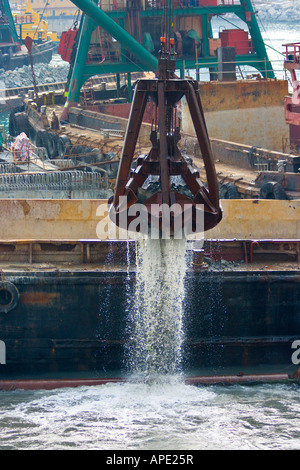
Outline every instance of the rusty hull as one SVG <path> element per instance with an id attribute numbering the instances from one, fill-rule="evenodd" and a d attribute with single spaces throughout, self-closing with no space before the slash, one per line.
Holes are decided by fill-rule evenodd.
<path id="1" fill-rule="evenodd" d="M 20 294 L 10 311 L 0 313 L 0 340 L 6 344 L 6 364 L 0 364 L 0 389 L 43 387 L 76 386 L 82 384 L 98 384 L 114 380 L 127 380 L 124 366 L 124 346 L 126 342 L 126 311 L 129 290 L 134 297 L 135 274 L 135 242 L 128 240 L 110 240 L 107 233 L 95 229 L 108 215 L 98 210 L 100 201 L 4 200 L 0 202 L 1 224 L 0 258 L 1 282 L 11 282 Z M 295 381 L 298 367 L 292 363 L 292 343 L 300 338 L 299 241 L 298 233 L 299 201 L 273 201 L 229 200 L 223 203 L 224 218 L 220 224 L 208 234 L 203 247 L 198 249 L 189 241 L 187 252 L 189 267 L 186 280 L 185 324 L 186 338 L 183 354 L 183 369 L 187 382 L 198 384 L 207 383 L 252 383 L 256 381 Z M 25 238 L 12 237 L 19 229 Z M 0 295 L 0 304 L 6 300 Z"/>
<path id="2" fill-rule="evenodd" d="M 94 252 L 89 263 L 67 261 L 53 262 L 15 263 L 1 263 L 2 275 L 6 282 L 12 282 L 20 294 L 16 306 L 6 313 L 0 313 L 1 340 L 6 343 L 6 364 L 0 365 L 0 389 L 76 386 L 83 384 L 99 384 L 114 380 L 126 380 L 128 372 L 124 366 L 124 347 L 128 339 L 126 335 L 127 318 L 124 312 L 128 306 L 128 292 L 134 295 L 135 273 L 133 262 L 128 268 L 128 255 L 132 261 L 135 256 L 134 243 L 130 244 L 129 255 L 127 249 L 127 243 L 112 242 L 109 251 L 99 241 L 98 250 L 105 249 L 97 263 Z M 183 350 L 183 373 L 189 383 L 225 383 L 294 380 L 298 367 L 292 363 L 292 343 L 300 337 L 300 301 L 298 264 L 296 260 L 275 266 L 254 262 L 250 265 L 240 262 L 226 263 L 223 257 L 210 265 L 208 256 L 213 250 L 209 243 L 204 249 L 202 261 L 189 253 L 189 268 L 186 280 L 186 297 L 184 317 L 186 338 Z M 220 254 L 216 243 L 214 252 Z"/>
<path id="3" fill-rule="evenodd" d="M 87 386 L 97 386 L 115 383 L 125 383 L 126 379 L 119 377 L 120 378 L 76 379 L 71 379 L 43 380 L 39 379 L 35 380 L 17 380 L 13 381 L 9 380 L 0 380 L 0 391 L 29 390 L 52 390 L 62 388 L 71 388 Z M 242 384 L 246 385 L 260 383 L 298 383 L 297 379 L 286 374 L 261 374 L 253 375 L 206 376 L 194 376 L 188 377 L 182 380 L 188 385 L 207 385 L 222 384 L 227 385 Z"/>

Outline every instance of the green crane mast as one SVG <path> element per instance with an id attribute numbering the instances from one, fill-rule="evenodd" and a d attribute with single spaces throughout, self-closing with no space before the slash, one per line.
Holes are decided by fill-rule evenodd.
<path id="1" fill-rule="evenodd" d="M 101 9 L 97 0 L 71 0 L 84 13 L 81 22 L 80 32 L 77 42 L 77 50 L 70 80 L 70 87 L 63 117 L 67 117 L 68 107 L 78 104 L 81 87 L 92 76 L 110 73 L 116 74 L 119 85 L 121 73 L 127 73 L 129 92 L 131 83 L 130 76 L 131 72 L 150 71 L 156 72 L 158 64 L 156 43 L 160 41 L 162 20 L 166 10 L 164 3 L 168 0 L 101 0 Z M 275 78 L 274 74 L 258 24 L 251 0 L 172 0 L 168 13 L 171 17 L 177 47 L 176 68 L 183 78 L 186 69 L 194 69 L 198 71 L 202 68 L 209 69 L 211 76 L 215 77 L 218 70 L 218 60 L 216 52 L 211 48 L 216 40 L 212 35 L 211 18 L 231 12 L 244 22 L 248 32 L 235 27 L 235 31 L 241 31 L 250 37 L 235 55 L 235 62 L 236 66 L 247 65 L 253 67 L 261 73 L 264 78 Z M 198 27 L 193 28 L 194 22 Z"/>

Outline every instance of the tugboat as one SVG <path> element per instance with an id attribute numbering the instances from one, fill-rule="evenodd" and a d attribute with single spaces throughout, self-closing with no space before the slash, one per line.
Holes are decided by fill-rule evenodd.
<path id="1" fill-rule="evenodd" d="M 31 25 L 31 30 L 33 30 L 32 25 L 32 14 L 29 9 L 27 15 L 27 8 L 25 15 L 18 18 L 13 16 L 8 0 L 0 0 L 0 68 L 7 70 L 12 70 L 23 66 L 24 65 L 30 65 L 30 58 L 27 50 L 24 44 L 23 38 L 22 28 L 24 24 L 24 33 L 26 30 L 25 26 Z M 33 63 L 49 63 L 52 58 L 55 42 L 47 36 L 45 39 L 37 27 L 36 37 L 32 51 Z M 16 22 L 19 26 L 20 30 L 20 35 L 17 31 Z M 27 36 L 30 35 L 28 30 Z"/>
<path id="2" fill-rule="evenodd" d="M 53 42 L 52 46 L 57 50 L 59 43 L 60 39 L 57 34 L 57 33 L 49 31 L 49 24 L 45 16 L 44 12 L 40 13 L 34 10 L 31 5 L 30 0 L 26 0 L 25 10 L 12 10 L 13 19 L 17 30 L 19 29 L 19 35 L 23 42 L 27 36 L 31 37 L 34 43 L 38 44 L 45 43 Z"/>

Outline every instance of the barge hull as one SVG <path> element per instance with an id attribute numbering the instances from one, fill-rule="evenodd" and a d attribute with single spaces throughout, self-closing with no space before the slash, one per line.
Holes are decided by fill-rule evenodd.
<path id="1" fill-rule="evenodd" d="M 127 335 L 129 299 L 133 299 L 135 294 L 135 241 L 110 239 L 105 222 L 108 213 L 98 208 L 107 207 L 107 201 L 83 200 L 0 200 L 0 212 L 3 223 L 1 227 L 0 254 L 1 282 L 14 286 L 11 303 L 0 290 L 0 378 L 4 388 L 17 386 L 23 380 L 36 382 L 38 388 L 45 381 L 51 386 L 62 384 L 71 379 L 73 385 L 96 380 L 124 380 L 130 372 L 125 366 L 125 346 L 129 345 Z M 298 372 L 297 344 L 300 340 L 299 241 L 298 233 L 299 201 L 277 201 L 223 200 L 224 218 L 219 227 L 210 232 L 201 249 L 192 240 L 187 248 L 188 268 L 186 276 L 186 299 L 184 305 L 184 342 L 182 364 L 183 375 L 196 383 L 230 381 L 239 381 L 276 380 L 296 377 Z"/>
<path id="2" fill-rule="evenodd" d="M 135 284 L 135 274 L 120 268 L 102 271 L 96 269 L 68 270 L 37 271 L 31 270 L 6 274 L 5 280 L 14 284 L 20 295 L 18 305 L 7 313 L 0 313 L 1 339 L 6 345 L 5 364 L 0 364 L 0 380 L 40 379 L 55 380 L 120 377 L 129 373 L 125 366 L 124 346 L 128 340 L 126 334 L 128 294 Z M 245 376 L 295 374 L 297 367 L 292 361 L 293 345 L 300 337 L 299 309 L 300 305 L 299 277 L 297 272 L 289 272 L 195 272 L 190 270 L 186 280 L 186 295 L 190 300 L 185 307 L 185 337 L 182 366 L 184 375 L 205 377 L 236 376 L 244 380 Z"/>

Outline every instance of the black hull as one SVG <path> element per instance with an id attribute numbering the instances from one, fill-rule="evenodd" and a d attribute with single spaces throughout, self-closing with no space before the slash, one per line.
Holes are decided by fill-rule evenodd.
<path id="1" fill-rule="evenodd" d="M 7 55 L 3 55 L 0 59 L 0 68 L 4 68 L 6 70 L 12 70 L 23 67 L 24 65 L 29 66 L 30 64 L 30 57 L 26 49 L 20 53 L 12 54 L 11 56 Z M 52 41 L 48 41 L 45 43 L 35 45 L 32 52 L 33 64 L 42 63 L 49 63 L 52 59 L 53 54 L 55 50 L 55 46 Z"/>
<path id="2" fill-rule="evenodd" d="M 126 376 L 128 371 L 124 368 L 124 347 L 127 341 L 126 335 L 128 294 L 134 287 L 135 274 L 118 270 L 105 272 L 100 270 L 59 271 L 55 269 L 48 272 L 35 271 L 31 270 L 5 275 L 5 279 L 14 283 L 20 294 L 16 307 L 7 313 L 0 313 L 0 339 L 6 346 L 5 364 L 0 365 L 0 389 L 2 380 L 41 379 L 48 380 L 107 378 Z M 298 272 L 197 272 L 189 271 L 186 283 L 188 301 L 185 306 L 185 341 L 182 366 L 184 375 L 208 377 L 233 376 L 242 380 L 243 374 L 288 374 L 291 378 L 299 367 L 292 360 L 292 343 L 300 338 L 300 296 Z"/>

